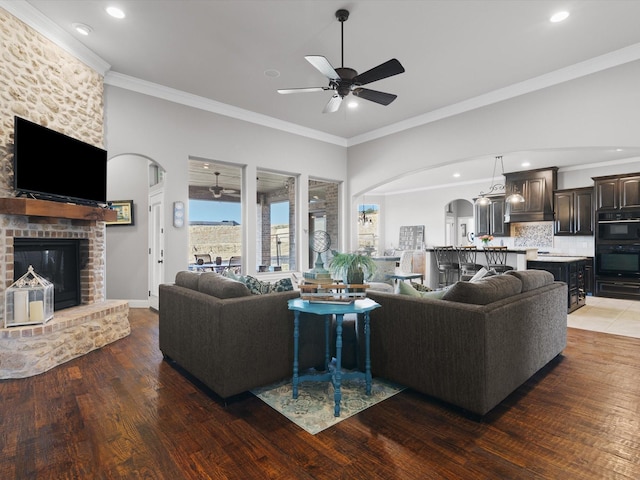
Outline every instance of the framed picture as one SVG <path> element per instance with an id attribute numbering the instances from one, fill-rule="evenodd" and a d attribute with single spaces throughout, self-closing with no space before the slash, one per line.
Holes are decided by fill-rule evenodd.
<path id="1" fill-rule="evenodd" d="M 117 219 L 113 222 L 106 222 L 106 225 L 134 225 L 134 219 L 133 200 L 126 200 L 122 201 L 111 201 L 111 208 L 117 212 Z"/>

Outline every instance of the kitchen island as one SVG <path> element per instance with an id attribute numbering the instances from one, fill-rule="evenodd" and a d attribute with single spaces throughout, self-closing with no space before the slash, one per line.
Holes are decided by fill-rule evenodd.
<path id="1" fill-rule="evenodd" d="M 536 260 L 527 260 L 527 269 L 533 269 L 546 270 L 553 274 L 556 281 L 561 281 L 567 283 L 568 287 L 568 314 L 586 304 L 586 276 L 585 271 L 588 261 L 587 257 L 578 256 L 574 257 L 570 256 L 539 256 Z"/>
<path id="2" fill-rule="evenodd" d="M 527 261 L 536 257 L 538 248 L 507 248 L 507 257 L 506 264 L 516 270 L 527 270 Z M 433 289 L 438 289 L 438 273 L 437 264 L 433 247 L 426 247 L 425 269 L 425 278 L 424 283 Z M 486 265 L 486 258 L 482 247 L 478 247 L 476 262 L 480 265 Z"/>

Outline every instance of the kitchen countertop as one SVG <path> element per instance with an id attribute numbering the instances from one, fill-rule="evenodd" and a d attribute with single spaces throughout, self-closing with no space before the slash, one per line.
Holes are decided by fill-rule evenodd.
<path id="1" fill-rule="evenodd" d="M 587 260 L 588 258 L 584 256 L 555 256 L 539 255 L 537 259 L 528 260 L 528 262 L 546 262 L 569 263 L 571 262 Z"/>

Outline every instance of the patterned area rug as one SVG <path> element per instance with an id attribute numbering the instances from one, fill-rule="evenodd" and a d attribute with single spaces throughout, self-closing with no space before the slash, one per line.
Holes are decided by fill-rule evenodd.
<path id="1" fill-rule="evenodd" d="M 331 382 L 304 382 L 299 385 L 297 399 L 292 399 L 292 387 L 291 380 L 252 390 L 252 393 L 300 427 L 313 435 L 382 401 L 402 391 L 406 388 L 380 379 L 374 378 L 372 382 L 372 391 L 370 396 L 365 395 L 365 379 L 354 379 L 343 381 L 341 385 L 342 395 L 339 418 L 334 416 L 334 390 Z"/>

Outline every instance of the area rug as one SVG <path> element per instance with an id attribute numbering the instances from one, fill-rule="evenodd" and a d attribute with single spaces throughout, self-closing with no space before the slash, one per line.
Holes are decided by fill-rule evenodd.
<path id="1" fill-rule="evenodd" d="M 331 382 L 302 382 L 299 386 L 297 399 L 292 399 L 292 385 L 290 380 L 250 391 L 255 395 L 291 421 L 311 434 L 314 435 L 402 391 L 404 387 L 380 379 L 373 378 L 371 396 L 365 395 L 365 379 L 353 379 L 343 381 L 341 385 L 342 395 L 339 418 L 334 416 L 334 390 Z"/>

